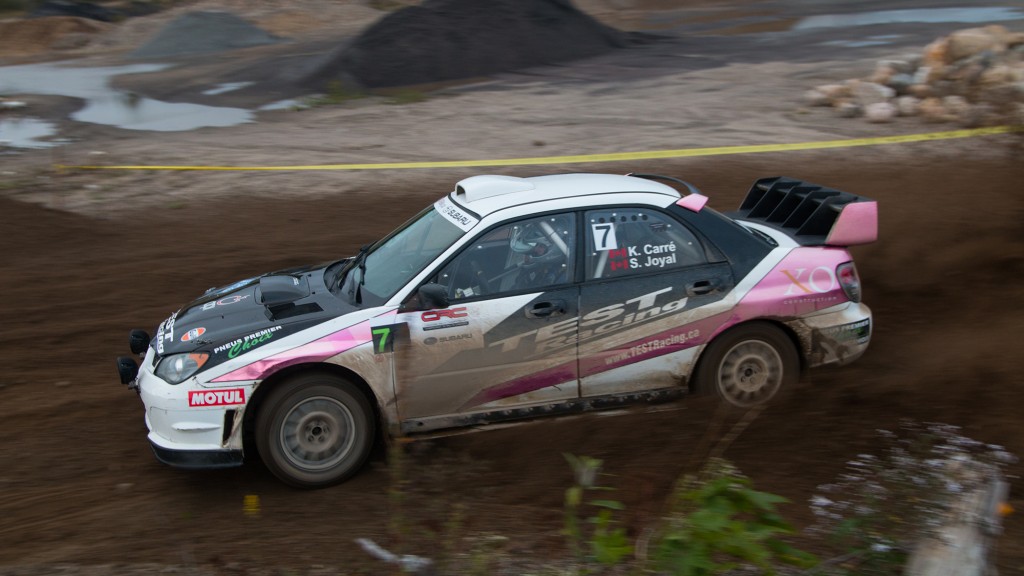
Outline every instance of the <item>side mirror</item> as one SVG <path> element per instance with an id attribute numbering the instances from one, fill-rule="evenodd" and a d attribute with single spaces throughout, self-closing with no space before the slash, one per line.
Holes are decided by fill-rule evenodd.
<path id="1" fill-rule="evenodd" d="M 425 309 L 445 308 L 449 307 L 450 303 L 448 296 L 448 291 L 447 287 L 434 283 L 426 283 L 418 289 L 418 294 L 421 306 Z"/>

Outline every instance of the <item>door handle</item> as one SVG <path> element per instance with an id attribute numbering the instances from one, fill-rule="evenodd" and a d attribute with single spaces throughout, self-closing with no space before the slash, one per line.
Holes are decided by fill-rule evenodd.
<path id="1" fill-rule="evenodd" d="M 687 284 L 686 289 L 687 295 L 692 297 L 695 296 L 710 294 L 718 290 L 719 285 L 717 280 L 702 280 Z"/>
<path id="2" fill-rule="evenodd" d="M 562 315 L 566 313 L 566 301 L 558 299 L 550 301 L 537 303 L 526 309 L 525 313 L 528 318 L 541 318 Z"/>

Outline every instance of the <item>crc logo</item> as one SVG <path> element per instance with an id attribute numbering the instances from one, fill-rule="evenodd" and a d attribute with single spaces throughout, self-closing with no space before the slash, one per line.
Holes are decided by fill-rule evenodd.
<path id="1" fill-rule="evenodd" d="M 440 310 L 434 310 L 423 312 L 420 319 L 424 322 L 432 322 L 444 319 L 450 319 L 463 318 L 468 316 L 465 306 L 459 308 L 455 308 Z"/>
<path id="2" fill-rule="evenodd" d="M 829 292 L 835 289 L 837 285 L 837 279 L 834 270 L 826 266 L 820 266 L 812 269 L 802 268 L 781 271 L 791 282 L 784 295 L 788 296 L 796 294 L 821 294 Z"/>

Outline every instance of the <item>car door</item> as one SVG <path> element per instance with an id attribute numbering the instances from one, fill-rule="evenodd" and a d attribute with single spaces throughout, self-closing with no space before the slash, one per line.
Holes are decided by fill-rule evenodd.
<path id="1" fill-rule="evenodd" d="M 576 346 L 579 288 L 574 282 L 576 255 L 575 213 L 566 212 L 508 222 L 484 231 L 438 271 L 430 281 L 446 288 L 450 304 L 446 309 L 417 306 L 399 313 L 396 319 L 406 333 L 394 350 L 396 399 L 404 431 L 410 432 L 505 419 L 527 414 L 527 407 L 555 404 L 579 397 Z"/>
<path id="2" fill-rule="evenodd" d="M 585 245 L 585 282 L 581 288 L 579 339 L 581 397 L 621 394 L 677 386 L 685 382 L 692 368 L 699 346 L 731 305 L 725 298 L 735 284 L 729 265 L 706 246 L 696 234 L 669 214 L 650 208 L 615 207 L 588 211 L 584 215 Z"/>

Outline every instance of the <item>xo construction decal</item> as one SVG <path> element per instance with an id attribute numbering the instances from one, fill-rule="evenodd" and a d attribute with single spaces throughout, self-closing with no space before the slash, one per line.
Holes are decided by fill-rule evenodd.
<path id="1" fill-rule="evenodd" d="M 217 406 L 240 405 L 245 403 L 245 390 L 241 388 L 235 388 L 213 391 L 205 391 L 201 390 L 189 391 L 188 396 L 188 403 L 190 407 Z"/>
<path id="2" fill-rule="evenodd" d="M 812 269 L 804 268 L 798 268 L 780 271 L 790 282 L 783 296 L 794 297 L 783 301 L 784 304 L 790 304 L 808 302 L 822 302 L 838 300 L 838 295 L 823 296 L 837 289 L 838 283 L 834 269 L 827 266 L 819 266 Z"/>

